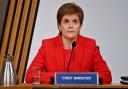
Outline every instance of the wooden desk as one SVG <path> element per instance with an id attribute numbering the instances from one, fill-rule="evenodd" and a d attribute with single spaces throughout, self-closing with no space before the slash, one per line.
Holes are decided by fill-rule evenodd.
<path id="1" fill-rule="evenodd" d="M 128 88 L 128 85 L 115 84 L 109 85 L 57 85 L 43 84 L 39 85 L 25 84 L 18 84 L 20 85 L 8 86 L 0 86 L 0 89 L 69 89 L 67 88 L 72 89 L 79 89 L 94 88 Z"/>

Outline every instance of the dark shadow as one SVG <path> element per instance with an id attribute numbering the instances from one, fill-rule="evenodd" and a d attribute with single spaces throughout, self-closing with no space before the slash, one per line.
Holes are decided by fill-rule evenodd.
<path id="1" fill-rule="evenodd" d="M 0 0 L 0 50 L 1 52 L 1 48 L 3 40 L 4 30 L 7 16 L 7 13 L 9 8 L 9 4 L 10 0 Z"/>

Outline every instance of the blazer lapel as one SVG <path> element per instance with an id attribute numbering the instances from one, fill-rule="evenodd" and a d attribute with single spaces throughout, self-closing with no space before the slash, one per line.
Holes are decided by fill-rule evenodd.
<path id="1" fill-rule="evenodd" d="M 61 35 L 59 35 L 56 40 L 55 54 L 56 60 L 55 58 L 56 62 L 56 67 L 57 69 L 56 70 L 60 72 L 64 72 L 65 68 L 64 59 L 64 53 L 63 44 L 62 40 Z"/>
<path id="2" fill-rule="evenodd" d="M 75 72 L 80 72 L 81 70 L 81 65 L 79 64 L 82 64 L 82 60 L 84 60 L 82 58 L 84 50 L 83 43 L 82 45 L 82 40 L 80 36 L 78 36 L 75 50 L 74 53 L 75 51 L 75 62 L 74 60 L 75 64 L 75 67 L 74 65 L 75 69 Z"/>

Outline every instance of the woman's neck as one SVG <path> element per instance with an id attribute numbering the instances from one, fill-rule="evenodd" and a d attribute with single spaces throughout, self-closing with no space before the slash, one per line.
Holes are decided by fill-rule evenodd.
<path id="1" fill-rule="evenodd" d="M 65 49 L 72 49 L 72 45 L 73 41 L 76 41 L 76 38 L 72 39 L 67 39 L 62 36 L 63 44 Z"/>

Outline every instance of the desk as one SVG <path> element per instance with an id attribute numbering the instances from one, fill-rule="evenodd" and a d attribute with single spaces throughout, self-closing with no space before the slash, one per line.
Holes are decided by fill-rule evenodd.
<path id="1" fill-rule="evenodd" d="M 43 84 L 39 85 L 25 84 L 18 84 L 20 85 L 8 86 L 0 86 L 0 89 L 69 89 L 67 88 L 72 89 L 79 89 L 94 88 L 128 88 L 128 85 L 115 84 L 109 85 L 57 85 Z"/>

